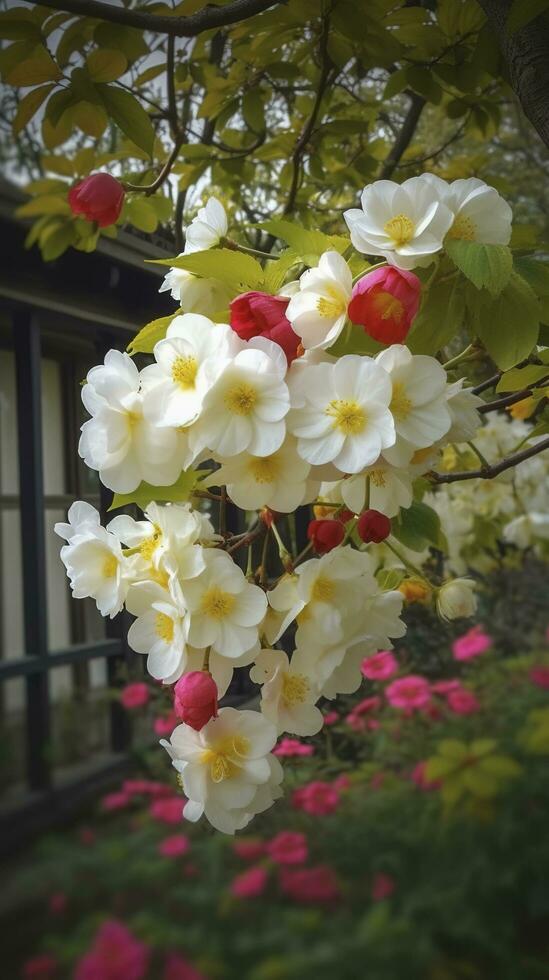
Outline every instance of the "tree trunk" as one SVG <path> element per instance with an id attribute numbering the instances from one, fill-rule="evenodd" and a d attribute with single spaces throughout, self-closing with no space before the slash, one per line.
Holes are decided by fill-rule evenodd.
<path id="1" fill-rule="evenodd" d="M 507 31 L 507 19 L 514 0 L 478 0 L 497 36 L 502 53 L 508 67 L 510 83 L 518 98 L 525 114 L 539 134 L 545 145 L 549 147 L 549 14 L 541 14 L 513 34 Z"/>

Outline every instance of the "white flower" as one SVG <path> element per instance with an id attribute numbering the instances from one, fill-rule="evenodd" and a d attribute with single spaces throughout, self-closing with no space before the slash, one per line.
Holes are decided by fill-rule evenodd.
<path id="1" fill-rule="evenodd" d="M 412 477 L 408 470 L 392 466 L 381 455 L 376 462 L 361 473 L 343 480 L 339 485 L 339 491 L 343 502 L 354 514 L 360 514 L 366 505 L 366 491 L 369 480 L 369 506 L 389 517 L 394 517 L 400 509 L 410 507 L 413 498 Z"/>
<path id="2" fill-rule="evenodd" d="M 295 440 L 289 435 L 280 448 L 274 453 L 268 456 L 253 456 L 247 453 L 221 460 L 222 467 L 204 481 L 203 486 L 226 486 L 229 497 L 241 510 L 255 510 L 265 506 L 279 512 L 292 512 L 305 501 L 308 491 L 308 478 L 311 467 L 297 454 Z"/>
<path id="3" fill-rule="evenodd" d="M 56 524 L 54 531 L 69 542 L 61 548 L 61 558 L 66 568 L 74 598 L 93 598 L 101 614 L 112 618 L 122 609 L 131 580 L 132 562 L 125 559 L 118 538 L 97 523 L 92 523 L 90 513 L 82 502 L 76 502 L 69 513 L 69 521 L 75 521 L 79 513 L 84 519 L 76 525 Z"/>
<path id="4" fill-rule="evenodd" d="M 436 600 L 437 612 L 443 620 L 452 620 L 463 617 L 469 617 L 475 614 L 477 606 L 477 600 L 475 594 L 476 583 L 472 580 L 467 578 L 456 578 L 443 584 L 437 592 Z"/>
<path id="5" fill-rule="evenodd" d="M 191 645 L 201 648 L 211 646 L 214 651 L 225 657 L 237 658 L 254 646 L 258 638 L 258 627 L 265 615 L 267 604 L 264 592 L 257 586 L 249 584 L 242 571 L 226 553 L 209 549 L 204 552 L 205 570 L 197 577 L 186 582 L 184 588 L 185 601 L 189 610 L 191 619 L 188 638 Z"/>
<path id="6" fill-rule="evenodd" d="M 361 201 L 362 209 L 349 209 L 343 216 L 349 228 L 352 243 L 358 251 L 368 255 L 382 255 L 392 264 L 403 269 L 411 269 L 417 266 L 430 264 L 433 255 L 442 249 L 443 240 L 453 222 L 453 214 L 448 206 L 441 202 L 438 189 L 424 175 L 407 179 L 401 185 L 389 180 L 379 180 L 367 186 L 362 193 Z"/>
<path id="7" fill-rule="evenodd" d="M 152 501 L 145 512 L 146 521 L 136 521 L 128 515 L 120 515 L 114 518 L 107 527 L 118 539 L 136 554 L 136 577 L 155 579 L 166 586 L 166 573 L 176 572 L 182 581 L 202 573 L 205 566 L 204 553 L 198 542 L 202 540 L 211 541 L 217 538 L 208 519 L 195 510 L 188 504 L 168 504 L 161 506 Z"/>
<path id="8" fill-rule="evenodd" d="M 299 281 L 300 291 L 293 294 L 286 311 L 286 317 L 290 322 L 294 331 L 301 339 L 304 349 L 327 348 L 334 343 L 344 327 L 352 291 L 352 274 L 346 262 L 338 252 L 328 250 L 320 257 L 318 266 L 303 273 Z"/>
<path id="9" fill-rule="evenodd" d="M 186 230 L 184 254 L 210 249 L 219 244 L 220 240 L 226 236 L 228 228 L 228 221 L 226 213 L 222 205 L 215 197 L 211 197 L 193 220 Z"/>
<path id="10" fill-rule="evenodd" d="M 482 243 L 508 245 L 511 235 L 512 211 L 509 205 L 494 188 L 477 178 L 457 179 L 450 184 L 433 175 L 425 175 L 438 192 L 440 200 L 449 208 L 453 215 L 453 222 L 447 234 L 447 239 L 458 239 Z"/>
<path id="11" fill-rule="evenodd" d="M 169 592 L 155 582 L 143 582 L 133 585 L 127 608 L 137 617 L 130 627 L 127 638 L 130 646 L 136 653 L 147 654 L 147 669 L 150 675 L 157 680 L 174 682 L 183 673 L 186 663 L 186 645 L 189 623 L 181 590 L 176 581 L 172 580 Z"/>
<path id="12" fill-rule="evenodd" d="M 523 549 L 528 547 L 538 539 L 542 539 L 549 540 L 549 514 L 531 512 L 515 518 L 503 527 L 503 536 L 504 540 L 515 545 L 519 548 Z"/>
<path id="13" fill-rule="evenodd" d="M 185 464 L 188 453 L 185 437 L 174 429 L 159 429 L 151 425 L 144 416 L 139 373 L 133 361 L 127 354 L 112 349 L 106 355 L 104 364 L 91 369 L 82 392 L 82 400 L 92 418 L 82 425 L 79 453 L 89 467 L 99 471 L 101 482 L 114 492 L 125 493 L 135 490 L 142 480 L 155 485 L 170 485 L 175 482 Z"/>
<path id="14" fill-rule="evenodd" d="M 147 395 L 145 409 L 147 419 L 156 425 L 173 427 L 189 425 L 198 417 L 208 386 L 205 373 L 205 363 L 208 359 L 231 358 L 242 348 L 242 343 L 231 328 L 224 324 L 215 324 L 205 316 L 189 313 L 174 318 L 168 327 L 166 338 L 156 344 L 153 352 L 156 363 L 142 370 L 142 383 L 146 385 Z"/>
<path id="15" fill-rule="evenodd" d="M 245 451 L 256 456 L 269 456 L 280 448 L 285 436 L 285 417 L 290 408 L 289 392 L 284 380 L 287 363 L 282 348 L 258 337 L 231 359 L 209 359 L 204 365 L 207 383 L 210 387 L 202 402 L 202 410 L 199 418 L 189 431 L 190 446 L 195 456 L 207 447 L 218 456 L 233 456 Z"/>
<path id="16" fill-rule="evenodd" d="M 70 507 L 68 511 L 68 523 L 64 523 L 60 522 L 56 523 L 54 529 L 56 533 L 66 541 L 70 542 L 76 535 L 84 533 L 86 529 L 100 527 L 100 515 L 96 508 L 84 501 L 75 501 Z"/>
<path id="17" fill-rule="evenodd" d="M 158 292 L 169 292 L 186 313 L 197 313 L 208 315 L 219 312 L 228 307 L 232 294 L 228 286 L 223 282 L 214 278 L 201 278 L 183 269 L 172 267 L 166 275 Z M 181 253 L 181 257 L 186 253 Z"/>
<path id="18" fill-rule="evenodd" d="M 183 723 L 175 729 L 169 742 L 161 741 L 171 756 L 174 766 L 180 774 L 183 790 L 188 800 L 183 812 L 186 819 L 196 822 L 203 814 L 216 830 L 231 834 L 247 825 L 255 814 L 268 808 L 281 793 L 282 770 L 278 761 L 271 753 L 276 741 L 276 728 L 258 712 L 227 707 L 220 709 L 217 717 L 211 719 L 199 732 Z"/>
<path id="19" fill-rule="evenodd" d="M 430 446 L 449 431 L 451 418 L 446 399 L 447 376 L 444 370 L 435 358 L 425 355 L 413 355 L 405 345 L 393 345 L 377 355 L 376 362 L 389 373 L 392 384 L 390 407 L 396 430 L 396 444 L 384 451 L 384 456 L 393 465 L 404 466 L 409 462 L 415 450 Z"/>
<path id="20" fill-rule="evenodd" d="M 470 389 L 462 387 L 465 379 L 461 379 L 452 384 L 447 386 L 446 397 L 451 419 L 451 427 L 444 437 L 444 442 L 465 442 L 473 439 L 481 423 L 481 418 L 477 407 L 483 404 L 483 400 Z"/>
<path id="21" fill-rule="evenodd" d="M 298 454 L 314 466 L 330 462 L 341 472 L 357 473 L 377 460 L 381 452 L 395 443 L 395 428 L 389 405 L 391 398 L 391 384 L 386 371 L 371 358 L 357 355 L 345 355 L 334 364 L 319 364 L 310 366 L 298 376 L 301 396 L 305 399 L 305 404 L 293 410 L 288 418 L 288 428 L 298 439 Z"/>
<path id="22" fill-rule="evenodd" d="M 278 650 L 264 649 L 256 657 L 255 666 L 250 672 L 250 680 L 262 685 L 261 698 L 261 711 L 267 719 L 276 725 L 278 734 L 286 733 L 304 736 L 316 734 L 323 727 L 323 715 L 314 703 L 320 694 L 307 674 L 296 670 L 284 652 Z"/>

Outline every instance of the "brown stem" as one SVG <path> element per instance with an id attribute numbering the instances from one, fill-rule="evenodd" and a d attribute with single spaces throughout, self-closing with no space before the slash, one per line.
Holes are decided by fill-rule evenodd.
<path id="1" fill-rule="evenodd" d="M 402 156 L 408 147 L 414 135 L 421 114 L 426 103 L 425 99 L 416 93 L 411 91 L 407 93 L 410 99 L 410 105 L 397 138 L 391 150 L 383 164 L 380 170 L 379 179 L 389 179 L 392 175 L 398 164 Z"/>
<path id="2" fill-rule="evenodd" d="M 538 381 L 536 385 L 529 388 L 525 388 L 519 391 L 514 393 L 484 404 L 478 408 L 479 413 L 483 414 L 513 405 L 532 395 L 536 387 L 540 387 L 546 384 L 549 379 L 549 376 Z"/>
<path id="3" fill-rule="evenodd" d="M 514 454 L 502 460 L 498 463 L 476 470 L 452 473 L 443 473 L 431 472 L 429 475 L 434 483 L 439 484 L 458 482 L 471 479 L 492 479 L 501 473 L 520 464 L 522 462 L 537 455 L 545 450 L 549 448 L 549 438 L 541 441 L 525 450 Z"/>
<path id="4" fill-rule="evenodd" d="M 149 196 L 155 193 L 162 185 L 170 174 L 172 167 L 176 160 L 181 146 L 184 141 L 182 137 L 178 137 L 174 144 L 166 162 L 154 182 L 149 185 L 135 185 L 125 181 L 121 182 L 126 191 L 139 192 Z"/>
<path id="5" fill-rule="evenodd" d="M 26 0 L 33 4 L 73 13 L 84 17 L 88 17 L 176 37 L 194 37 L 205 31 L 230 25 L 258 14 L 277 4 L 280 0 L 235 0 L 231 3 L 223 6 L 215 6 L 207 5 L 195 13 L 185 17 L 175 17 L 151 13 L 98 0 L 38 0 Z"/>

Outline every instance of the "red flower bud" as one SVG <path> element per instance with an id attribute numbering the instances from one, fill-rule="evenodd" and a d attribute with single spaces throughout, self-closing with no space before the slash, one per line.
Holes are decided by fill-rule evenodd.
<path id="1" fill-rule="evenodd" d="M 348 308 L 348 315 L 353 323 L 363 326 L 366 333 L 374 339 L 385 344 L 402 343 L 406 337 L 418 310 L 421 292 L 421 282 L 415 273 L 388 266 L 368 273 L 360 279 L 353 288 L 351 301 Z"/>
<path id="2" fill-rule="evenodd" d="M 262 336 L 276 343 L 284 350 L 289 365 L 296 358 L 300 340 L 293 330 L 290 323 L 285 315 L 289 301 L 289 297 L 275 296 L 256 291 L 251 291 L 236 297 L 230 304 L 230 325 L 242 340 L 248 341 L 255 337 Z"/>
<path id="3" fill-rule="evenodd" d="M 339 545 L 343 541 L 345 534 L 345 529 L 342 523 L 336 519 L 311 520 L 307 530 L 307 535 L 310 541 L 312 541 L 314 550 L 318 554 L 325 554 Z"/>
<path id="4" fill-rule="evenodd" d="M 361 514 L 358 520 L 357 527 L 358 533 L 361 539 L 366 543 L 380 543 L 388 537 L 391 531 L 391 523 L 389 518 L 381 512 L 373 509 L 369 509 Z"/>
<path id="5" fill-rule="evenodd" d="M 208 671 L 193 671 L 182 676 L 174 686 L 174 710 L 177 716 L 186 724 L 198 731 L 213 717 L 217 717 L 217 685 Z"/>
<path id="6" fill-rule="evenodd" d="M 107 173 L 97 173 L 89 176 L 71 188 L 68 194 L 68 201 L 73 214 L 80 216 L 103 227 L 114 224 L 119 216 L 123 205 L 125 193 L 124 188 L 114 177 Z"/>

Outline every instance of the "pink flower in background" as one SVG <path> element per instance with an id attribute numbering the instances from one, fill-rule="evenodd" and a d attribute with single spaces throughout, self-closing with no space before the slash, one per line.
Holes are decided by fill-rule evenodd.
<path id="1" fill-rule="evenodd" d="M 233 879 L 230 889 L 232 895 L 239 898 L 252 898 L 260 896 L 264 891 L 267 885 L 268 879 L 268 872 L 263 866 L 258 866 L 249 869 Z"/>
<path id="2" fill-rule="evenodd" d="M 119 791 L 109 794 L 102 798 L 101 803 L 102 809 L 107 812 L 111 812 L 123 809 L 131 804 L 131 797 L 126 793 L 122 791 Z"/>
<path id="3" fill-rule="evenodd" d="M 462 689 L 461 681 L 458 679 L 451 679 L 434 682 L 431 686 L 431 692 L 445 696 L 451 691 Z"/>
<path id="4" fill-rule="evenodd" d="M 328 711 L 324 716 L 324 725 L 329 726 L 336 724 L 339 720 L 340 717 L 337 711 Z"/>
<path id="5" fill-rule="evenodd" d="M 178 719 L 174 711 L 171 711 L 168 715 L 159 717 L 154 720 L 153 727 L 155 734 L 161 737 L 170 736 L 175 728 L 178 724 Z"/>
<path id="6" fill-rule="evenodd" d="M 79 832 L 79 836 L 81 843 L 85 846 L 92 846 L 96 842 L 97 836 L 95 832 L 92 828 L 86 827 L 82 827 Z"/>
<path id="7" fill-rule="evenodd" d="M 173 797 L 161 798 L 154 800 L 151 804 L 149 811 L 152 818 L 167 824 L 177 824 L 181 822 L 182 818 L 182 813 L 185 800 L 180 797 L 175 796 Z"/>
<path id="8" fill-rule="evenodd" d="M 473 658 L 487 651 L 493 644 L 493 640 L 488 634 L 484 632 L 481 624 L 473 627 L 460 637 L 456 639 L 452 645 L 452 649 L 454 658 L 459 661 L 465 661 Z"/>
<path id="9" fill-rule="evenodd" d="M 440 782 L 427 780 L 425 773 L 427 763 L 425 760 L 418 762 L 412 771 L 411 778 L 418 788 L 425 792 L 435 790 L 440 787 Z"/>
<path id="10" fill-rule="evenodd" d="M 281 868 L 279 881 L 282 892 L 295 901 L 303 904 L 332 903 L 341 897 L 341 891 L 337 878 L 332 868 L 326 865 L 321 865 L 316 867 L 304 869 Z"/>
<path id="11" fill-rule="evenodd" d="M 381 788 L 386 778 L 386 774 L 381 771 L 373 774 L 370 781 L 370 785 L 373 790 L 377 790 Z"/>
<path id="12" fill-rule="evenodd" d="M 267 845 L 267 852 L 270 858 L 278 864 L 291 865 L 301 864 L 306 862 L 308 858 L 308 847 L 307 840 L 304 834 L 298 832 L 282 831 L 275 836 Z"/>
<path id="13" fill-rule="evenodd" d="M 549 688 L 549 667 L 545 666 L 534 666 L 529 673 L 530 680 L 539 687 L 547 689 Z"/>
<path id="14" fill-rule="evenodd" d="M 394 892 L 395 886 L 395 882 L 392 877 L 381 872 L 375 874 L 372 885 L 371 892 L 371 897 L 373 901 L 377 902 L 389 897 Z"/>
<path id="15" fill-rule="evenodd" d="M 339 791 L 345 791 L 351 788 L 351 781 L 348 775 L 344 773 L 335 779 L 332 785 Z"/>
<path id="16" fill-rule="evenodd" d="M 177 858 L 185 854 L 189 851 L 190 845 L 189 838 L 182 834 L 169 836 L 158 844 L 158 851 L 162 856 L 170 858 Z"/>
<path id="17" fill-rule="evenodd" d="M 408 710 L 412 710 L 422 708 L 428 704 L 431 696 L 429 682 L 424 678 L 418 675 L 410 675 L 395 680 L 385 689 L 385 694 L 390 704 L 394 707 Z"/>
<path id="18" fill-rule="evenodd" d="M 144 779 L 128 779 L 123 782 L 122 787 L 122 792 L 131 795 L 141 796 L 142 795 L 154 797 L 169 796 L 173 796 L 173 786 L 156 781 Z"/>
<path id="19" fill-rule="evenodd" d="M 201 973 L 188 961 L 179 954 L 172 953 L 168 955 L 162 976 L 162 980 L 207 980 L 207 978 Z"/>
<path id="20" fill-rule="evenodd" d="M 128 710 L 132 710 L 146 705 L 149 700 L 150 694 L 149 688 L 147 684 L 142 682 L 136 682 L 128 685 L 120 692 L 120 700 L 123 706 Z"/>
<path id="21" fill-rule="evenodd" d="M 242 839 L 238 840 L 233 843 L 233 850 L 236 855 L 243 860 L 248 861 L 255 861 L 264 856 L 266 847 L 263 841 L 258 838 L 256 839 L 248 838 L 250 839 Z"/>
<path id="22" fill-rule="evenodd" d="M 53 980 L 58 974 L 58 962 L 55 956 L 49 953 L 43 953 L 35 956 L 26 961 L 23 967 L 22 974 L 23 980 Z"/>
<path id="23" fill-rule="evenodd" d="M 361 671 L 364 676 L 371 680 L 387 680 L 398 671 L 398 664 L 394 655 L 389 651 L 381 651 L 377 653 L 364 658 L 361 665 Z"/>
<path id="24" fill-rule="evenodd" d="M 68 902 L 66 894 L 63 892 L 54 892 L 49 896 L 48 903 L 48 908 L 51 914 L 56 915 L 62 915 L 66 910 Z"/>
<path id="25" fill-rule="evenodd" d="M 333 813 L 338 807 L 340 800 L 340 795 L 338 789 L 332 784 L 321 781 L 313 781 L 305 786 L 295 790 L 292 797 L 292 804 L 296 809 L 300 809 L 312 815 L 327 815 Z"/>
<path id="26" fill-rule="evenodd" d="M 78 963 L 73 980 L 142 980 L 147 971 L 150 956 L 148 947 L 137 939 L 124 924 L 115 920 L 104 922 L 98 931 L 90 949 Z"/>
<path id="27" fill-rule="evenodd" d="M 284 738 L 278 744 L 273 751 L 274 756 L 287 757 L 310 756 L 314 754 L 315 750 L 313 745 L 303 743 L 296 739 Z"/>
<path id="28" fill-rule="evenodd" d="M 447 697 L 447 702 L 448 706 L 453 713 L 463 715 L 467 715 L 475 713 L 479 711 L 481 707 L 479 702 L 472 692 L 464 688 L 456 690 L 450 691 Z"/>

